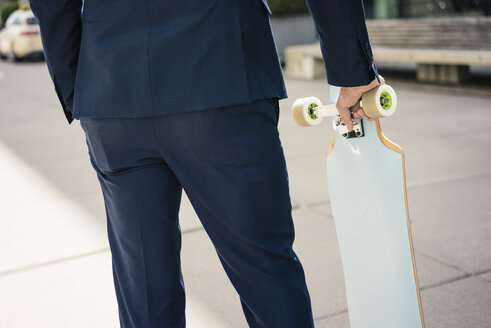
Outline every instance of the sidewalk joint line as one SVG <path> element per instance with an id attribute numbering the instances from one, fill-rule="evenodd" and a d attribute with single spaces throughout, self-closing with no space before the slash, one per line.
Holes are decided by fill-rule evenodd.
<path id="1" fill-rule="evenodd" d="M 86 257 L 110 251 L 110 247 L 106 247 L 101 249 L 90 252 L 80 254 L 72 256 L 61 258 L 54 260 L 16 268 L 3 271 L 0 271 L 0 277 L 6 276 L 43 267 L 60 263 L 72 260 Z M 186 234 L 204 230 L 203 226 L 189 229 L 183 231 L 182 234 Z"/>
<path id="2" fill-rule="evenodd" d="M 182 234 L 195 233 L 193 232 L 203 231 L 204 229 L 204 227 L 200 226 L 198 227 L 187 229 L 183 231 L 182 230 Z"/>
<path id="3" fill-rule="evenodd" d="M 421 291 L 433 288 L 442 286 L 448 284 L 464 279 L 474 276 L 471 274 L 465 274 L 454 278 L 448 279 L 434 284 L 423 287 L 420 288 Z"/>
<path id="4" fill-rule="evenodd" d="M 315 317 L 314 316 L 314 321 L 324 320 L 325 319 L 336 316 L 343 314 L 348 312 L 348 309 L 345 309 L 340 311 L 328 314 Z"/>
<path id="5" fill-rule="evenodd" d="M 483 172 L 481 173 L 473 174 L 466 176 L 460 176 L 448 178 L 446 179 L 427 182 L 423 182 L 412 185 L 408 185 L 407 189 L 410 190 L 414 188 L 427 187 L 433 185 L 448 183 L 456 182 L 468 179 L 472 179 L 490 176 L 491 172 Z M 310 203 L 303 205 L 299 203 L 292 210 L 297 210 L 303 208 L 309 208 L 311 209 L 320 206 L 326 205 L 330 205 L 330 200 L 323 201 L 318 201 Z M 326 213 L 321 213 L 324 214 Z"/>
<path id="6" fill-rule="evenodd" d="M 448 263 L 437 258 L 426 253 L 419 251 L 414 251 L 418 254 L 430 259 L 434 261 L 452 268 L 461 272 L 469 275 L 473 275 L 473 273 L 466 270 L 454 264 Z"/>
<path id="7" fill-rule="evenodd" d="M 328 205 L 332 202 L 329 200 L 325 200 L 327 201 L 320 201 L 309 203 L 305 206 L 308 207 L 315 207 L 324 205 Z"/>
<path id="8" fill-rule="evenodd" d="M 410 190 L 414 188 L 426 187 L 428 186 L 447 183 L 458 182 L 462 180 L 478 178 L 485 177 L 491 175 L 491 172 L 484 172 L 482 173 L 473 174 L 466 176 L 461 176 L 453 177 L 445 179 L 432 181 L 428 182 L 423 182 L 412 185 L 408 185 L 406 189 Z"/>
<path id="9" fill-rule="evenodd" d="M 491 280 L 487 279 L 481 276 L 483 275 L 491 272 L 491 269 L 486 269 L 488 270 L 483 270 L 479 272 L 475 273 L 475 276 L 479 279 L 488 283 L 491 283 Z"/>
<path id="10" fill-rule="evenodd" d="M 52 265 L 72 260 L 86 257 L 102 253 L 109 251 L 108 247 L 90 252 L 62 258 L 50 261 L 40 263 L 26 266 L 12 269 L 0 272 L 0 277 L 10 275 L 21 272 L 39 268 L 46 266 Z"/>
<path id="11" fill-rule="evenodd" d="M 430 259 L 441 264 L 449 267 L 459 271 L 463 273 L 463 275 L 439 282 L 431 285 L 420 288 L 422 290 L 430 289 L 434 287 L 437 287 L 451 283 L 470 277 L 474 277 L 481 280 L 486 282 L 491 283 L 490 281 L 479 276 L 491 272 L 491 269 L 487 269 L 475 272 L 471 272 L 464 269 L 456 265 L 443 261 L 428 254 L 418 251 L 415 252 L 420 255 Z"/>

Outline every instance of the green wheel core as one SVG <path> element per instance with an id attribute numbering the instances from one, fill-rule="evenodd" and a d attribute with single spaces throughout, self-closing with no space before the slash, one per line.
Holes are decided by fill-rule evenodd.
<path id="1" fill-rule="evenodd" d="M 380 104 L 384 110 L 388 110 L 391 108 L 392 104 L 392 99 L 391 95 L 387 92 L 383 92 L 380 97 Z"/>
<path id="2" fill-rule="evenodd" d="M 313 103 L 311 103 L 308 108 L 308 113 L 310 118 L 314 119 L 314 120 L 318 118 L 318 117 L 315 112 L 315 108 L 317 107 L 317 104 Z"/>

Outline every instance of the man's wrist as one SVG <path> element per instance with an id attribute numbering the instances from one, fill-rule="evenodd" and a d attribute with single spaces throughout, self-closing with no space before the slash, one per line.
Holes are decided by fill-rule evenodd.
<path id="1" fill-rule="evenodd" d="M 365 85 L 350 87 L 341 87 L 342 90 L 352 93 L 358 93 L 363 94 L 363 93 L 368 91 L 381 84 L 384 84 L 384 81 L 382 77 L 380 77 L 380 82 L 378 78 L 374 78 L 371 82 Z"/>

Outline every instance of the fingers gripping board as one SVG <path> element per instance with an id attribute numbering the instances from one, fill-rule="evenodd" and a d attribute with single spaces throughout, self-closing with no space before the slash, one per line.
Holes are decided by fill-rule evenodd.
<path id="1" fill-rule="evenodd" d="M 386 328 L 390 327 L 407 328 L 424 327 L 424 323 L 420 297 L 408 214 L 405 179 L 404 155 L 401 148 L 386 138 L 382 133 L 378 119 L 370 122 L 364 119 L 363 123 L 365 135 L 360 138 L 343 138 L 335 124 L 336 118 L 332 118 L 334 138 L 328 153 L 327 162 L 327 172 L 329 192 L 336 231 L 341 253 L 346 289 L 350 324 L 351 328 Z M 331 87 L 331 102 L 334 103 L 339 89 Z"/>

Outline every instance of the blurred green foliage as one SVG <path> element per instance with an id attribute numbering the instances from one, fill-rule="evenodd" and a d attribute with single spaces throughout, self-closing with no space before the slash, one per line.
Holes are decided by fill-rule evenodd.
<path id="1" fill-rule="evenodd" d="M 298 14 L 305 14 L 309 13 L 305 0 L 267 0 L 273 15 L 276 16 L 286 16 Z"/>
<path id="2" fill-rule="evenodd" d="M 11 3 L 7 3 L 2 9 L 1 8 L 0 15 L 2 26 L 3 27 L 5 23 L 8 18 L 15 10 L 19 9 L 19 4 L 16 2 L 9 2 Z"/>

